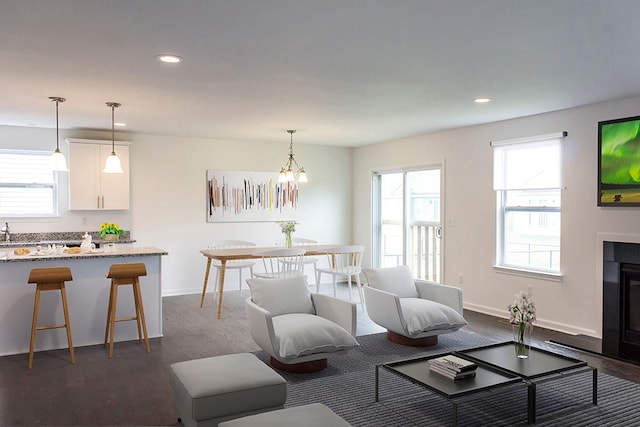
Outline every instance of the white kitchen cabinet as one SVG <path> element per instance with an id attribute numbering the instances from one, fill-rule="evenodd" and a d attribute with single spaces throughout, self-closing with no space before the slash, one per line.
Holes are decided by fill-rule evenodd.
<path id="1" fill-rule="evenodd" d="M 69 210 L 125 210 L 130 208 L 129 151 L 129 146 L 116 141 L 115 150 L 117 155 L 120 159 L 124 174 L 108 174 L 102 172 L 107 156 L 111 155 L 112 147 L 110 141 L 103 141 L 68 139 L 69 147 Z"/>

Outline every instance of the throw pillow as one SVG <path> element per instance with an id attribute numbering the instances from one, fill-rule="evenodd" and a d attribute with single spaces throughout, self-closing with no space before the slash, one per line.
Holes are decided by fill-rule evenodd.
<path id="1" fill-rule="evenodd" d="M 306 278 L 304 275 L 286 279 L 273 279 L 251 278 L 246 281 L 249 286 L 251 293 L 251 300 L 256 304 L 269 312 L 273 316 L 277 316 L 282 314 L 297 313 L 315 314 Z"/>
<path id="2" fill-rule="evenodd" d="M 452 332 L 467 324 L 466 320 L 455 310 L 447 306 L 434 301 L 427 300 L 416 298 L 401 298 L 400 301 L 401 310 L 406 324 L 407 332 L 412 336 L 425 332 L 438 330 Z"/>
<path id="3" fill-rule="evenodd" d="M 388 268 L 364 268 L 363 271 L 367 279 L 368 285 L 376 289 L 391 293 L 401 298 L 409 298 L 418 297 L 418 295 L 410 268 L 407 266 L 399 266 Z"/>
<path id="4" fill-rule="evenodd" d="M 273 326 L 276 340 L 278 344 L 278 353 L 281 359 L 293 359 L 303 356 L 319 353 L 329 353 L 352 348 L 359 345 L 354 337 L 349 334 L 344 328 L 320 316 L 296 313 L 278 316 L 273 318 Z"/>

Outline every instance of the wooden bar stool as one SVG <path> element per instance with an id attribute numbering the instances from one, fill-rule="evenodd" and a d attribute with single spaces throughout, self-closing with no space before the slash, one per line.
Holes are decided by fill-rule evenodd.
<path id="1" fill-rule="evenodd" d="M 68 307 L 65 286 L 65 281 L 69 281 L 73 280 L 70 268 L 66 267 L 58 267 L 54 268 L 36 268 L 31 270 L 27 283 L 36 283 L 36 290 L 32 324 L 28 365 L 28 369 L 32 369 L 36 331 L 48 329 L 65 328 L 66 331 L 71 362 L 75 364 L 75 357 L 73 348 L 71 330 L 68 312 Z M 39 310 L 40 298 L 41 291 L 57 291 L 58 289 L 61 293 L 65 323 L 61 325 L 37 326 Z"/>
<path id="2" fill-rule="evenodd" d="M 112 264 L 106 277 L 111 279 L 111 283 L 104 344 L 105 348 L 109 340 L 109 358 L 113 357 L 113 347 L 116 322 L 136 320 L 138 331 L 139 342 L 142 342 L 142 338 L 144 333 L 144 340 L 147 354 L 150 352 L 145 318 L 139 280 L 139 276 L 147 276 L 146 267 L 144 263 L 130 263 L 126 264 Z M 116 317 L 116 313 L 118 286 L 122 285 L 132 285 L 135 308 L 135 316 L 119 318 Z"/>

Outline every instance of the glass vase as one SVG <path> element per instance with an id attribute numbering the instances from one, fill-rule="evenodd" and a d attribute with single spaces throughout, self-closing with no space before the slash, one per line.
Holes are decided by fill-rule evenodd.
<path id="1" fill-rule="evenodd" d="M 292 248 L 292 233 L 290 232 L 285 232 L 285 238 L 284 247 L 287 248 Z"/>
<path id="2" fill-rule="evenodd" d="M 514 340 L 515 353 L 517 358 L 522 359 L 527 359 L 529 356 L 530 344 L 533 325 L 530 323 L 524 322 L 520 322 L 522 323 L 511 325 L 513 326 Z"/>

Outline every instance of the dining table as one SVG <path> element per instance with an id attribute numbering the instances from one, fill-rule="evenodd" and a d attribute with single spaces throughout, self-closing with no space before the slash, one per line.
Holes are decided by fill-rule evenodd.
<path id="1" fill-rule="evenodd" d="M 220 266 L 218 294 L 217 318 L 221 319 L 226 262 L 233 260 L 237 260 L 258 259 L 263 257 L 258 253 L 266 250 L 277 249 L 282 249 L 282 247 L 270 246 L 268 247 L 253 247 L 235 248 L 213 249 L 203 249 L 199 251 L 207 258 L 201 302 L 201 307 L 203 307 L 212 261 L 216 260 L 220 262 Z M 326 250 L 342 245 L 334 244 L 320 244 L 318 245 L 310 245 L 296 246 L 296 248 L 301 248 L 305 250 L 305 256 L 315 256 L 324 255 Z"/>

